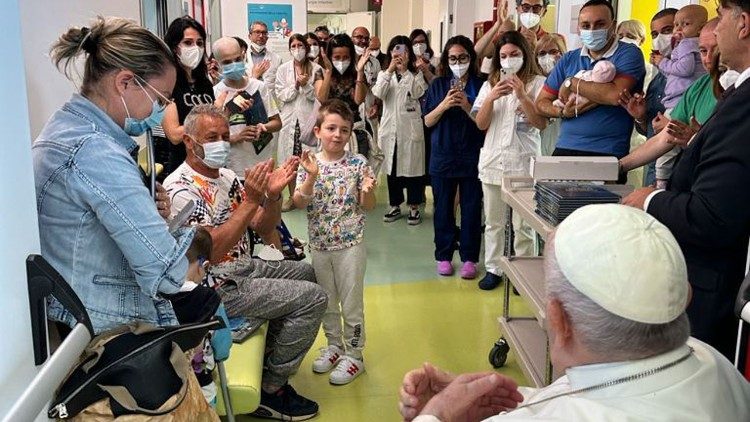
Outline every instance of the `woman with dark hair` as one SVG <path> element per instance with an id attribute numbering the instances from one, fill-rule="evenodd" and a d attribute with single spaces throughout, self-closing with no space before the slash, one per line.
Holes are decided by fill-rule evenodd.
<path id="1" fill-rule="evenodd" d="M 484 81 L 478 75 L 476 55 L 472 42 L 466 36 L 457 36 L 448 40 L 441 56 L 440 76 L 434 79 L 428 91 L 425 111 L 425 124 L 432 129 L 431 144 L 430 172 L 435 203 L 434 225 L 437 267 L 438 274 L 447 276 L 453 274 L 452 258 L 457 244 L 463 265 L 460 273 L 463 279 L 472 279 L 476 277 L 476 264 L 479 258 L 481 239 L 481 213 L 482 189 L 478 177 L 479 152 L 485 135 L 477 126 L 471 114 L 472 105 Z M 461 224 L 460 231 L 456 229 L 454 200 L 460 189 Z"/>
<path id="2" fill-rule="evenodd" d="M 534 49 L 523 35 L 515 30 L 501 34 L 493 55 L 493 69 L 488 81 L 484 83 L 474 104 L 473 111 L 476 115 L 476 122 L 479 129 L 487 131 L 484 144 L 479 156 L 479 177 L 482 183 L 485 217 L 485 231 L 484 238 L 486 275 L 479 283 L 479 287 L 485 290 L 493 289 L 499 285 L 501 278 L 500 260 L 503 255 L 505 221 L 504 204 L 501 198 L 501 186 L 503 177 L 510 175 L 530 176 L 530 159 L 541 154 L 541 132 L 546 126 L 548 120 L 537 112 L 534 102 L 544 85 L 545 80 L 535 58 Z M 514 247 L 517 256 L 536 256 L 534 232 L 514 214 Z"/>
<path id="3" fill-rule="evenodd" d="M 313 114 L 318 92 L 323 83 L 323 71 L 321 67 L 313 62 L 309 56 L 309 47 L 303 35 L 294 33 L 289 39 L 289 45 L 290 53 L 293 59 L 283 64 L 278 68 L 275 85 L 275 93 L 278 103 L 282 124 L 278 142 L 277 162 L 282 163 L 293 156 L 302 157 L 303 139 L 311 136 L 316 118 Z M 282 211 L 288 211 L 294 208 L 292 198 L 297 181 L 292 181 L 289 185 L 290 198 L 282 204 Z"/>
<path id="4" fill-rule="evenodd" d="M 365 68 L 370 56 L 369 51 L 364 52 L 354 67 L 352 62 L 356 59 L 356 55 L 353 40 L 346 34 L 337 34 L 328 40 L 326 57 L 323 57 L 324 65 L 324 76 L 323 83 L 319 91 L 318 97 L 322 103 L 330 99 L 338 99 L 344 101 L 352 110 L 354 117 L 354 122 L 352 134 L 356 140 L 357 152 L 365 156 L 369 160 L 380 152 L 376 151 L 377 145 L 371 142 L 371 136 L 366 129 L 366 124 L 360 112 L 360 105 L 365 101 L 369 88 L 366 81 Z M 377 174 L 379 168 L 378 164 L 371 161 L 370 164 Z"/>
<path id="5" fill-rule="evenodd" d="M 180 165 L 186 159 L 186 151 L 182 139 L 184 132 L 183 123 L 186 116 L 195 106 L 214 103 L 213 85 L 208 77 L 208 72 L 205 56 L 206 32 L 202 25 L 190 16 L 184 16 L 174 20 L 170 25 L 164 37 L 164 41 L 174 54 L 177 71 L 177 79 L 172 96 L 174 102 L 167 107 L 162 124 L 163 131 L 154 130 L 154 140 L 158 155 L 165 144 L 169 150 L 168 159 L 165 163 L 165 168 L 160 178 L 164 178 Z M 224 103 L 216 101 L 220 105 Z"/>
<path id="6" fill-rule="evenodd" d="M 409 36 L 416 58 L 415 64 L 422 73 L 428 85 L 435 77 L 436 67 L 439 59 L 435 55 L 426 32 L 422 29 L 414 29 Z"/>
<path id="7" fill-rule="evenodd" d="M 386 53 L 386 70 L 379 73 L 377 80 L 372 89 L 374 95 L 383 101 L 383 113 L 379 129 L 379 143 L 385 155 L 385 166 L 388 184 L 390 210 L 384 217 L 384 222 L 393 222 L 401 217 L 401 205 L 404 201 L 403 189 L 407 190 L 407 203 L 410 208 L 407 223 L 414 226 L 422 222 L 418 206 L 424 202 L 425 149 L 423 125 L 419 100 L 427 90 L 427 85 L 422 75 L 415 67 L 415 56 L 409 39 L 405 36 L 396 36 L 390 41 Z"/>
<path id="8" fill-rule="evenodd" d="M 304 35 L 305 40 L 309 47 L 309 52 L 308 56 L 312 62 L 322 67 L 323 67 L 323 62 L 322 57 L 325 55 L 325 51 L 321 47 L 321 43 L 319 38 L 314 32 L 310 32 Z"/>

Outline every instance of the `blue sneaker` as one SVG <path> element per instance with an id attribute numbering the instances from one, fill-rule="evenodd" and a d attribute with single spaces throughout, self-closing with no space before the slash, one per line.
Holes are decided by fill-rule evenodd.
<path id="1" fill-rule="evenodd" d="M 262 418 L 289 421 L 302 421 L 312 418 L 317 415 L 319 408 L 317 403 L 300 395 L 287 383 L 275 393 L 267 393 L 261 389 L 261 399 L 260 404 L 257 410 L 250 415 Z"/>
<path id="2" fill-rule="evenodd" d="M 502 277 L 489 272 L 487 272 L 485 276 L 478 283 L 478 287 L 483 290 L 492 290 L 501 285 Z"/>

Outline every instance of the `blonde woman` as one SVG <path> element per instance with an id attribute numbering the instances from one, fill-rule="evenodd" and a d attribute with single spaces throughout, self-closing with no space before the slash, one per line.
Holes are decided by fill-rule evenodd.
<path id="1" fill-rule="evenodd" d="M 550 74 L 560 59 L 567 51 L 567 46 L 564 38 L 560 34 L 553 33 L 545 35 L 539 39 L 536 45 L 536 59 L 544 76 L 546 76 Z M 560 132 L 560 119 L 556 118 L 549 119 L 547 127 L 541 131 L 541 149 L 542 155 L 550 156 L 554 150 L 556 142 Z"/>

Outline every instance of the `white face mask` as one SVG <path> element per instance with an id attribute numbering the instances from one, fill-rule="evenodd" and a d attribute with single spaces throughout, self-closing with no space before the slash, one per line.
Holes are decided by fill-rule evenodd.
<path id="1" fill-rule="evenodd" d="M 355 45 L 355 50 L 356 54 L 361 56 L 361 55 L 365 53 L 366 49 L 357 45 Z"/>
<path id="2" fill-rule="evenodd" d="M 251 48 L 255 53 L 260 54 L 264 53 L 266 51 L 266 47 L 265 45 L 261 45 L 251 41 L 250 44 Z"/>
<path id="3" fill-rule="evenodd" d="M 204 56 L 204 48 L 195 45 L 187 47 L 181 46 L 180 51 L 178 55 L 180 62 L 185 66 L 192 70 L 196 68 L 200 63 Z"/>
<path id="4" fill-rule="evenodd" d="M 290 52 L 292 56 L 297 62 L 301 62 L 306 58 L 307 54 L 306 49 L 304 48 L 298 48 L 294 49 L 291 49 Z"/>
<path id="5" fill-rule="evenodd" d="M 219 169 L 225 166 L 231 148 L 230 143 L 225 141 L 216 141 L 212 142 L 208 142 L 201 145 L 204 151 L 204 157 L 202 160 L 207 167 L 214 169 Z"/>
<path id="6" fill-rule="evenodd" d="M 653 41 L 653 49 L 659 51 L 661 55 L 665 56 L 669 56 L 672 51 L 672 42 L 673 34 L 659 34 Z"/>
<path id="7" fill-rule="evenodd" d="M 320 52 L 320 47 L 316 45 L 312 45 L 311 47 L 310 45 L 310 50 L 309 57 L 313 59 L 317 58 Z"/>
<path id="8" fill-rule="evenodd" d="M 547 74 L 551 73 L 554 68 L 556 64 L 556 58 L 552 54 L 548 54 L 543 56 L 538 59 L 539 64 L 543 71 Z"/>
<path id="9" fill-rule="evenodd" d="M 620 41 L 626 43 L 634 45 L 637 47 L 641 46 L 640 45 L 640 43 L 638 40 L 631 38 L 627 37 L 623 37 Z"/>
<path id="10" fill-rule="evenodd" d="M 509 57 L 500 60 L 501 66 L 508 74 L 515 74 L 523 67 L 524 61 L 523 57 Z"/>
<path id="11" fill-rule="evenodd" d="M 469 68 L 470 63 L 465 63 L 467 64 L 458 64 L 450 65 L 450 68 L 452 72 L 456 78 L 460 78 L 464 76 L 467 72 Z"/>
<path id="12" fill-rule="evenodd" d="M 535 27 L 539 24 L 541 20 L 541 16 L 530 12 L 525 13 L 520 13 L 520 22 L 522 26 L 528 29 Z"/>
<path id="13" fill-rule="evenodd" d="M 422 57 L 427 50 L 427 46 L 426 43 L 417 43 L 413 45 L 413 49 L 414 53 L 417 57 Z"/>
<path id="14" fill-rule="evenodd" d="M 482 62 L 480 72 L 484 74 L 489 74 L 493 71 L 493 66 L 492 59 L 490 58 L 485 57 Z"/>
<path id="15" fill-rule="evenodd" d="M 722 87 L 726 90 L 730 88 L 736 82 L 740 75 L 740 73 L 734 70 L 730 69 L 723 73 L 720 77 L 719 81 Z"/>
<path id="16" fill-rule="evenodd" d="M 346 61 L 333 61 L 333 65 L 339 73 L 343 75 L 349 67 L 351 63 L 352 62 L 348 60 Z"/>

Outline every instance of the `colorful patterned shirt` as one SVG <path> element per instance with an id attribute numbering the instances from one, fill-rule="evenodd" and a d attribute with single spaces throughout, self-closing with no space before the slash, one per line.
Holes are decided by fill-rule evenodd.
<path id="1" fill-rule="evenodd" d="M 217 227 L 228 221 L 232 214 L 246 198 L 244 187 L 233 171 L 225 168 L 219 169 L 220 176 L 215 179 L 204 176 L 194 170 L 185 162 L 178 167 L 163 183 L 170 196 L 172 203 L 172 217 L 179 213 L 182 208 L 191 200 L 195 202 L 195 209 L 186 224 Z M 252 253 L 252 244 L 249 236 L 247 233 L 242 236 L 237 244 L 227 254 L 221 262 L 229 262 Z"/>
<path id="2" fill-rule="evenodd" d="M 320 153 L 317 157 L 319 172 L 313 191 L 313 198 L 307 209 L 308 213 L 308 224 L 309 240 L 311 248 L 322 251 L 330 251 L 341 250 L 359 244 L 363 238 L 366 219 L 366 215 L 359 203 L 359 194 L 365 177 L 375 178 L 374 173 L 363 156 L 347 151 L 341 159 L 333 162 L 322 161 Z M 297 179 L 297 187 L 301 186 L 308 177 L 308 173 L 300 166 Z"/>

